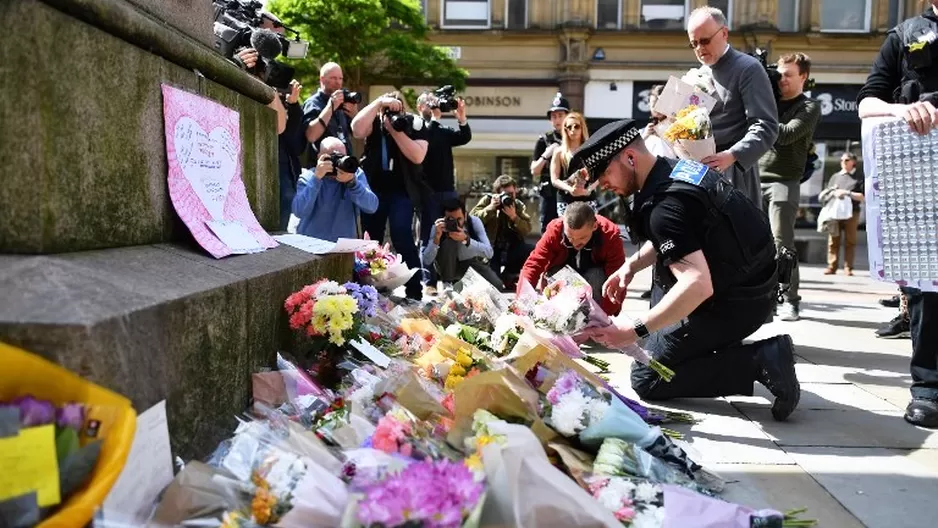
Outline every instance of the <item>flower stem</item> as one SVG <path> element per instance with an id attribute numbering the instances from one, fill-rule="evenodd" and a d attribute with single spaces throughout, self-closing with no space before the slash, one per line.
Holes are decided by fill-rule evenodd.
<path id="1" fill-rule="evenodd" d="M 796 519 L 797 516 L 807 511 L 807 507 L 798 509 L 790 510 L 784 513 L 784 517 L 782 525 L 785 528 L 798 528 L 815 526 L 818 521 L 811 519 Z"/>
<path id="2" fill-rule="evenodd" d="M 663 434 L 673 439 L 677 439 L 679 440 L 684 438 L 683 434 L 677 431 L 670 429 L 661 427 L 661 430 Z"/>
<path id="3" fill-rule="evenodd" d="M 603 371 L 608 371 L 609 363 L 605 361 L 595 357 L 587 355 L 582 359 L 587 363 L 593 365 L 599 368 Z"/>
<path id="4" fill-rule="evenodd" d="M 658 374 L 665 382 L 670 382 L 675 374 L 674 371 L 652 358 L 648 366 Z"/>

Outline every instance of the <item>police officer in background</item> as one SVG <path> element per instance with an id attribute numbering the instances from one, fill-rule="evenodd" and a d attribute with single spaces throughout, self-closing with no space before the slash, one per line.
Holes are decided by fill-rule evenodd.
<path id="1" fill-rule="evenodd" d="M 557 217 L 557 198 L 556 189 L 551 182 L 550 175 L 550 166 L 552 157 L 555 150 L 560 147 L 562 141 L 561 128 L 565 118 L 570 111 L 569 101 L 558 91 L 547 113 L 547 117 L 550 119 L 553 129 L 540 136 L 536 142 L 533 160 L 530 167 L 532 177 L 538 180 L 541 200 L 540 220 L 541 224 L 541 233 L 545 233 L 548 223 Z"/>
<path id="2" fill-rule="evenodd" d="M 873 64 L 867 80 L 858 95 L 858 111 L 860 117 L 892 116 L 904 119 L 915 133 L 926 134 L 938 125 L 938 5 L 938 0 L 930 0 L 929 7 L 923 14 L 904 21 L 889 32 Z M 923 427 L 938 428 L 938 293 L 922 292 L 918 289 L 903 287 L 902 290 L 908 301 L 912 346 L 911 373 L 912 377 L 911 398 L 904 417 L 907 422 Z"/>
<path id="3" fill-rule="evenodd" d="M 775 420 L 786 420 L 800 400 L 800 386 L 795 374 L 793 341 L 787 334 L 745 345 L 741 343 L 768 319 L 776 303 L 777 278 L 776 249 L 766 216 L 721 174 L 698 162 L 657 157 L 648 151 L 632 119 L 607 124 L 575 153 L 570 165 L 591 182 L 598 179 L 601 187 L 625 197 L 635 194 L 629 222 L 630 230 L 645 242 L 603 285 L 603 295 L 620 302 L 637 272 L 656 264 L 650 312 L 634 320 L 617 315 L 612 326 L 591 331 L 591 338 L 608 346 L 621 347 L 640 340 L 652 356 L 676 372 L 672 381 L 664 382 L 652 369 L 638 363 L 632 365 L 632 387 L 642 399 L 655 400 L 752 394 L 754 381 L 760 382 L 776 396 L 771 410 Z"/>

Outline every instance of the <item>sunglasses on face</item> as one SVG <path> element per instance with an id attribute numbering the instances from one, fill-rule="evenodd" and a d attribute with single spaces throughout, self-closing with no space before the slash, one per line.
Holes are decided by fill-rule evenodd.
<path id="1" fill-rule="evenodd" d="M 711 43 L 713 39 L 725 26 L 721 26 L 719 29 L 710 36 L 699 40 L 691 40 L 689 43 L 689 48 L 695 49 L 699 46 L 703 47 L 707 46 Z"/>
<path id="2" fill-rule="evenodd" d="M 566 130 L 571 132 L 575 130 L 579 130 L 581 125 L 577 124 L 571 124 L 569 125 L 565 125 L 565 127 L 564 127 Z"/>

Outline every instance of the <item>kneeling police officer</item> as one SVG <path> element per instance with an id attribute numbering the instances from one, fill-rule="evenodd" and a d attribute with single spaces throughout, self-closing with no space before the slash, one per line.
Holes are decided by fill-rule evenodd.
<path id="1" fill-rule="evenodd" d="M 657 263 L 650 312 L 634 320 L 615 317 L 613 326 L 592 331 L 590 337 L 601 343 L 619 348 L 644 338 L 643 345 L 653 357 L 676 372 L 672 381 L 664 382 L 652 369 L 634 363 L 630 382 L 639 396 L 647 400 L 753 394 L 753 381 L 761 382 L 776 398 L 771 410 L 775 420 L 785 420 L 799 403 L 800 389 L 794 370 L 794 346 L 787 334 L 749 344 L 741 343 L 769 318 L 776 303 L 778 280 L 775 248 L 767 217 L 718 172 L 694 161 L 661 159 L 648 151 L 633 120 L 623 120 L 604 126 L 575 153 L 569 166 L 592 183 L 598 179 L 602 187 L 625 197 L 635 195 L 628 226 L 642 243 L 638 252 L 605 281 L 603 295 L 620 303 L 632 279 L 639 271 Z"/>

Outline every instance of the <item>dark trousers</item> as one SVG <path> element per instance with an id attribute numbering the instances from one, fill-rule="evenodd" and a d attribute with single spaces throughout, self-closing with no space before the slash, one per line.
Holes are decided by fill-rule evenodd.
<path id="1" fill-rule="evenodd" d="M 938 293 L 932 292 L 926 292 L 913 288 L 903 287 L 902 291 L 907 296 L 910 321 L 910 326 L 912 345 L 911 373 L 913 381 L 911 391 L 913 398 L 938 400 Z"/>
<path id="2" fill-rule="evenodd" d="M 631 380 L 632 387 L 641 398 L 648 400 L 697 397 L 717 397 L 731 395 L 751 395 L 757 372 L 755 357 L 756 347 L 752 344 L 743 345 L 742 341 L 762 326 L 776 305 L 775 286 L 777 282 L 773 276 L 766 284 L 708 302 L 677 324 L 649 335 L 641 345 L 657 360 L 676 372 L 670 383 L 663 380 L 651 369 L 636 362 L 632 365 Z M 656 283 L 653 287 L 651 306 L 657 305 L 665 293 Z"/>
<path id="3" fill-rule="evenodd" d="M 280 202 L 280 222 L 279 227 L 280 231 L 286 231 L 287 229 L 292 209 L 292 203 L 296 194 L 296 180 L 293 175 L 290 166 L 289 160 L 284 160 L 282 155 L 279 166 Z"/>
<path id="4" fill-rule="evenodd" d="M 455 191 L 448 191 L 444 192 L 436 192 L 429 195 L 423 204 L 420 214 L 420 242 L 423 248 L 428 243 L 434 224 L 436 220 L 442 218 L 444 213 L 442 204 L 447 200 L 454 198 L 458 198 L 459 194 Z M 423 263 L 424 278 L 429 285 L 433 286 L 437 280 L 437 273 L 432 263 Z"/>
<path id="5" fill-rule="evenodd" d="M 554 219 L 558 218 L 557 209 L 557 201 L 556 194 L 550 195 L 552 194 L 542 194 L 541 197 L 540 211 L 541 233 L 544 234 L 550 221 Z"/>
<path id="6" fill-rule="evenodd" d="M 383 193 L 378 196 L 379 202 L 377 210 L 372 214 L 361 213 L 363 230 L 369 234 L 371 239 L 383 242 L 385 234 L 385 227 L 389 226 L 390 242 L 410 269 L 419 269 L 421 265 L 420 259 L 414 237 L 412 224 L 414 213 L 413 203 L 406 193 L 401 192 Z M 413 277 L 406 283 L 406 297 L 417 300 L 422 299 L 421 274 L 416 272 Z"/>
<path id="7" fill-rule="evenodd" d="M 492 258 L 489 263 L 490 267 L 503 279 L 520 275 L 520 271 L 528 257 L 533 250 L 534 246 L 522 241 L 515 241 L 507 247 L 504 247 L 494 250 Z"/>
<path id="8" fill-rule="evenodd" d="M 489 265 L 479 258 L 474 258 L 466 260 L 459 260 L 458 255 L 460 243 L 447 237 L 441 241 L 434 265 L 441 280 L 445 282 L 456 282 L 462 279 L 469 268 L 473 269 L 499 290 L 505 286 Z"/>

